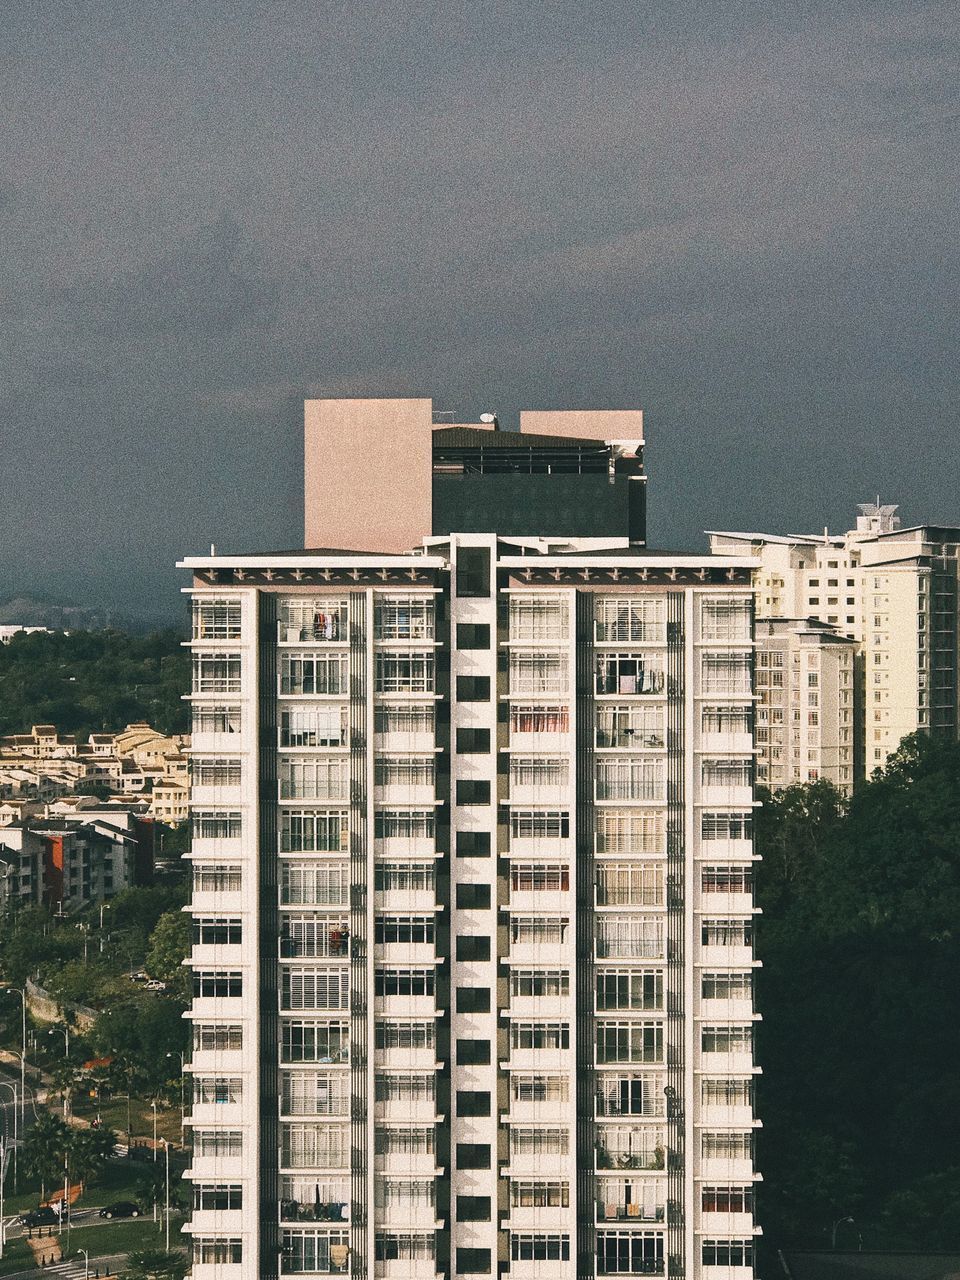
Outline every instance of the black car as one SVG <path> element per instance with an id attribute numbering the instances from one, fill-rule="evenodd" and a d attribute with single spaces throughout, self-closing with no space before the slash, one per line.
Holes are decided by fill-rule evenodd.
<path id="1" fill-rule="evenodd" d="M 133 1202 L 119 1201 L 103 1207 L 99 1212 L 99 1216 L 106 1219 L 119 1218 L 135 1218 L 140 1216 L 141 1210 L 139 1205 Z"/>
<path id="2" fill-rule="evenodd" d="M 21 1225 L 27 1228 L 32 1228 L 57 1224 L 60 1220 L 59 1216 L 51 1206 L 43 1206 L 20 1216 L 19 1221 Z"/>

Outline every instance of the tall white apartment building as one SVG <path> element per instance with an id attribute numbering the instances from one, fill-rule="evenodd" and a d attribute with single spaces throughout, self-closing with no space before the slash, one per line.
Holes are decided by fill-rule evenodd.
<path id="1" fill-rule="evenodd" d="M 857 642 L 828 625 L 813 620 L 769 619 L 756 624 L 756 770 L 758 783 L 776 789 L 797 783 L 827 779 L 848 795 L 855 779 Z"/>
<path id="2" fill-rule="evenodd" d="M 433 434 L 433 475 L 466 479 L 458 511 L 469 523 L 481 483 L 497 507 L 495 530 L 445 528 L 434 501 L 432 525 L 413 547 L 191 557 L 193 613 L 193 1043 L 192 1274 L 195 1280 L 342 1274 L 398 1280 L 504 1275 L 530 1280 L 636 1275 L 742 1280 L 752 1276 L 755 1239 L 753 921 L 753 601 L 749 558 L 650 555 L 642 547 L 631 486 L 641 478 L 639 414 L 620 424 L 554 415 L 547 434 L 444 427 Z M 634 521 L 623 536 L 579 528 L 577 479 Z M 366 415 L 396 415 L 412 402 L 364 402 Z M 317 409 L 335 426 L 339 401 Z M 558 525 L 538 529 L 540 505 Z M 553 475 L 564 500 L 548 502 Z"/>
<path id="3" fill-rule="evenodd" d="M 841 536 L 829 535 L 785 536 L 756 533 L 710 533 L 711 550 L 722 555 L 754 555 L 758 623 L 772 618 L 815 619 L 857 643 L 857 748 L 854 780 L 883 766 L 905 736 L 920 731 L 955 739 L 960 721 L 958 698 L 958 561 L 960 528 L 935 526 L 900 527 L 895 507 L 878 504 L 861 505 L 856 528 Z M 829 754 L 829 743 L 824 739 L 820 754 Z M 820 773 L 841 785 L 841 777 Z"/>

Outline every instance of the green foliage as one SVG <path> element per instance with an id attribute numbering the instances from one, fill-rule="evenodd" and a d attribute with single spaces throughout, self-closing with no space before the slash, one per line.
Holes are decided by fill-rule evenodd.
<path id="1" fill-rule="evenodd" d="M 757 823 L 758 903 L 763 910 L 757 950 L 764 965 L 758 980 L 764 1019 L 759 1032 L 758 1112 L 765 1123 L 760 1137 L 761 1217 L 768 1239 L 780 1246 L 823 1248 L 835 1220 L 852 1215 L 866 1248 L 960 1249 L 960 1008 L 960 747 L 919 737 L 907 740 L 885 770 L 874 775 L 847 804 L 825 783 L 789 788 L 768 801 Z"/>
<path id="2" fill-rule="evenodd" d="M 181 911 L 170 911 L 161 916 L 150 937 L 146 961 L 147 971 L 154 977 L 169 984 L 187 998 L 187 971 L 182 964 L 191 947 L 191 918 Z"/>
<path id="3" fill-rule="evenodd" d="M 100 1014 L 90 1032 L 91 1043 L 99 1054 L 115 1058 L 115 1084 L 123 1089 L 130 1082 L 151 1092 L 157 1092 L 179 1076 L 179 1056 L 187 1047 L 187 1025 L 182 1017 L 185 1003 L 144 992 L 142 997 L 133 997 L 123 1004 L 114 1005 Z"/>
<path id="4" fill-rule="evenodd" d="M 122 1274 L 123 1280 L 182 1280 L 188 1269 L 188 1260 L 183 1252 L 173 1250 L 168 1253 L 161 1249 L 136 1251 L 129 1254 L 127 1266 Z"/>
<path id="5" fill-rule="evenodd" d="M 117 1138 L 115 1133 L 110 1129 L 79 1128 L 72 1130 L 69 1145 L 70 1167 L 73 1177 L 85 1185 L 96 1177 L 104 1168 L 116 1145 Z"/>
<path id="6" fill-rule="evenodd" d="M 49 1111 L 44 1110 L 39 1112 L 34 1122 L 28 1129 L 19 1154 L 21 1171 L 26 1179 L 39 1183 L 41 1187 L 41 1197 L 45 1197 L 47 1188 L 63 1183 L 65 1154 L 68 1150 L 70 1135 L 68 1127 L 60 1117 Z"/>
<path id="7" fill-rule="evenodd" d="M 85 737 L 92 732 L 117 732 L 131 722 L 144 720 L 165 734 L 186 732 L 188 711 L 180 696 L 189 688 L 189 653 L 181 647 L 181 635 L 171 630 L 140 637 L 108 630 L 91 632 L 16 634 L 8 645 L 0 646 L 0 734 L 28 732 L 33 723 L 54 723 L 61 732 Z"/>

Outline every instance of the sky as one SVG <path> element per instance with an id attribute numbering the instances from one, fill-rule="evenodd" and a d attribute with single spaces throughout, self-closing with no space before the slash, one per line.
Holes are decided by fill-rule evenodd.
<path id="1" fill-rule="evenodd" d="M 466 421 L 490 409 L 512 428 L 522 408 L 644 408 L 651 544 L 700 550 L 703 529 L 846 530 L 860 500 L 899 502 L 906 520 L 960 524 L 960 451 L 957 446 L 958 286 L 958 28 L 955 5 L 907 1 L 707 3 L 386 0 L 364 4 L 293 0 L 16 0 L 2 20 L 0 424 L 0 599 L 20 591 L 158 616 L 181 613 L 176 558 L 199 551 L 286 548 L 302 543 L 302 400 L 309 395 L 423 395 Z"/>

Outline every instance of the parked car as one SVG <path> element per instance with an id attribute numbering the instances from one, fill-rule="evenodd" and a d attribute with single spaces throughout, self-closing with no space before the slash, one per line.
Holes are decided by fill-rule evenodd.
<path id="1" fill-rule="evenodd" d="M 103 1207 L 99 1212 L 99 1216 L 106 1219 L 119 1218 L 135 1218 L 140 1216 L 141 1210 L 139 1205 L 133 1202 L 119 1201 Z"/>
<path id="2" fill-rule="evenodd" d="M 152 979 L 146 983 L 144 989 L 150 991 L 165 991 L 167 984 L 159 980 Z"/>
<path id="3" fill-rule="evenodd" d="M 21 1215 L 19 1219 L 20 1224 L 27 1228 L 33 1228 L 57 1224 L 61 1221 L 55 1209 L 50 1206 L 43 1206 Z"/>
<path id="4" fill-rule="evenodd" d="M 131 975 L 132 980 L 138 982 L 145 982 L 149 980 L 149 974 L 142 970 L 140 970 Z"/>

